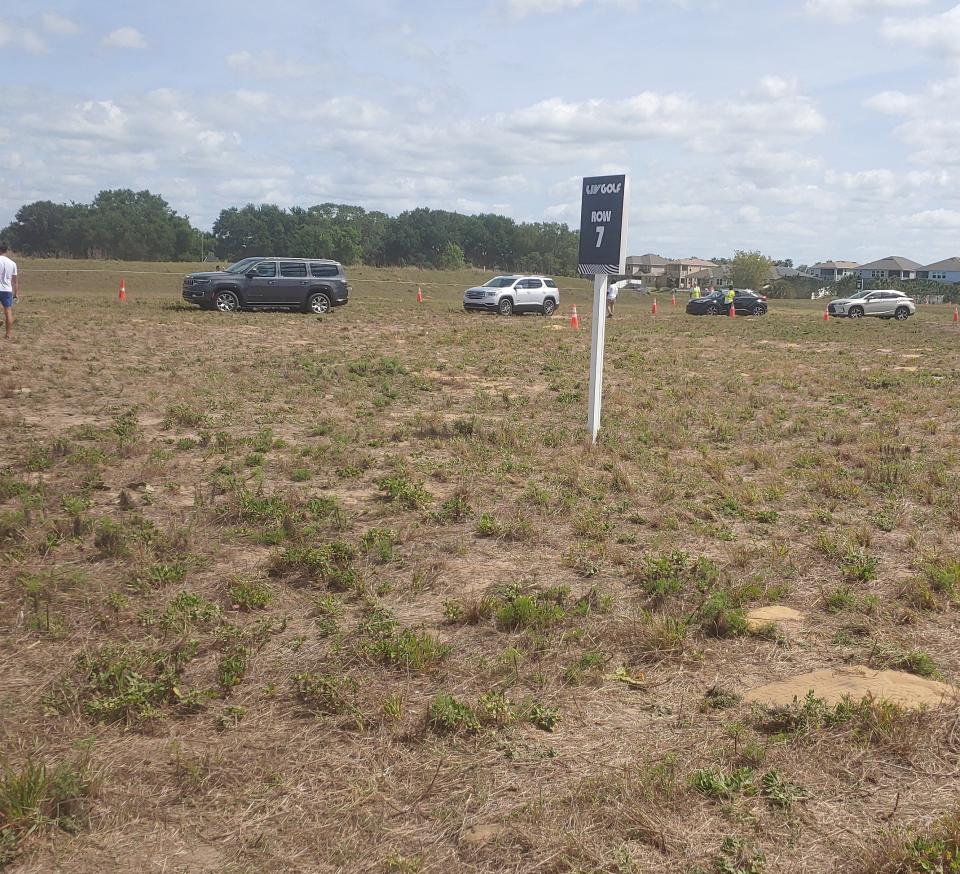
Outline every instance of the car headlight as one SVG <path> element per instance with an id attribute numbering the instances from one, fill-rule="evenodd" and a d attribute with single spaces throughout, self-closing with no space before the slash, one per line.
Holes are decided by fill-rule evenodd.
<path id="1" fill-rule="evenodd" d="M 491 297 L 496 296 L 497 292 L 494 290 L 490 290 L 485 293 L 485 296 L 487 296 Z"/>

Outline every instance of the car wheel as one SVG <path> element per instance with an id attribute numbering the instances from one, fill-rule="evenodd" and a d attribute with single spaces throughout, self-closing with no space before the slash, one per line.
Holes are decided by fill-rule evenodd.
<path id="1" fill-rule="evenodd" d="M 852 319 L 856 319 L 861 318 L 864 314 L 864 310 L 860 307 L 852 307 L 848 313 L 848 317 Z"/>
<path id="2" fill-rule="evenodd" d="M 510 316 L 513 312 L 513 302 L 508 298 L 504 298 L 499 302 L 498 311 L 502 316 Z"/>
<path id="3" fill-rule="evenodd" d="M 720 314 L 720 308 L 715 305 L 710 305 L 707 310 L 707 314 L 716 316 Z"/>
<path id="4" fill-rule="evenodd" d="M 216 294 L 214 301 L 217 310 L 223 313 L 232 313 L 237 312 L 240 308 L 240 302 L 238 297 L 233 291 L 221 291 Z"/>
<path id="5" fill-rule="evenodd" d="M 556 308 L 556 302 L 551 298 L 546 298 L 543 303 L 542 310 L 544 316 L 549 317 L 553 314 Z"/>
<path id="6" fill-rule="evenodd" d="M 898 307 L 894 314 L 894 318 L 899 321 L 905 321 L 909 318 L 910 314 L 908 307 Z"/>
<path id="7" fill-rule="evenodd" d="M 766 311 L 762 305 L 755 305 L 752 310 L 752 315 L 757 316 L 764 315 Z"/>
<path id="8" fill-rule="evenodd" d="M 329 313 L 331 309 L 331 303 L 329 297 L 323 293 L 315 293 L 310 295 L 307 305 L 310 312 L 316 315 L 323 315 Z"/>

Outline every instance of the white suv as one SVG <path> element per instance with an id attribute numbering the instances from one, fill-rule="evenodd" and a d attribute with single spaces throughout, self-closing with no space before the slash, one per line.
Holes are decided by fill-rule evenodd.
<path id="1" fill-rule="evenodd" d="M 850 297 L 836 300 L 829 304 L 828 311 L 831 316 L 840 317 L 857 318 L 868 316 L 904 321 L 916 312 L 916 306 L 913 300 L 901 291 L 890 289 L 888 290 L 863 290 Z"/>
<path id="2" fill-rule="evenodd" d="M 466 311 L 484 310 L 497 312 L 503 315 L 510 315 L 515 312 L 539 312 L 546 316 L 552 315 L 559 306 L 559 290 L 555 281 L 549 277 L 526 275 L 501 275 L 491 279 L 482 286 L 470 288 L 464 293 L 463 306 Z"/>

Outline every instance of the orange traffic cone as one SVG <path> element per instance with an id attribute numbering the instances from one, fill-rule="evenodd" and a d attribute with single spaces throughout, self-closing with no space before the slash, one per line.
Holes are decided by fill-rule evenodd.
<path id="1" fill-rule="evenodd" d="M 119 292 L 119 302 L 126 302 L 126 295 L 125 280 L 121 277 Z"/>
<path id="2" fill-rule="evenodd" d="M 675 291 L 672 295 L 672 299 L 671 300 L 672 306 L 676 306 L 676 296 Z"/>
<path id="3" fill-rule="evenodd" d="M 570 327 L 575 330 L 579 330 L 580 326 L 577 310 L 575 304 L 572 308 L 570 323 Z"/>
<path id="4" fill-rule="evenodd" d="M 423 298 L 422 291 L 420 287 L 418 287 L 417 295 L 416 299 L 418 303 L 422 303 L 423 302 Z"/>
<path id="5" fill-rule="evenodd" d="M 957 323 L 960 322 L 960 308 L 955 306 L 953 314 L 953 323 Z"/>
<path id="6" fill-rule="evenodd" d="M 657 313 L 657 303 L 656 298 L 654 298 L 652 303 L 651 312 L 654 315 L 658 314 Z"/>
<path id="7" fill-rule="evenodd" d="M 828 322 L 830 320 L 830 316 L 828 311 L 826 309 L 823 314 L 823 320 L 824 322 Z"/>
<path id="8" fill-rule="evenodd" d="M 734 304 L 732 303 L 731 302 L 729 309 L 729 313 L 728 311 L 729 318 L 734 318 L 736 317 L 735 308 Z"/>

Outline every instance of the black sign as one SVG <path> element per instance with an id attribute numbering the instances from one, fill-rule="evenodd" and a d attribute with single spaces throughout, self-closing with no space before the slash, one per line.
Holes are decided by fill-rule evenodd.
<path id="1" fill-rule="evenodd" d="M 624 213 L 627 184 L 625 175 L 593 177 L 583 179 L 578 271 L 579 275 L 614 275 L 623 273 Z"/>

